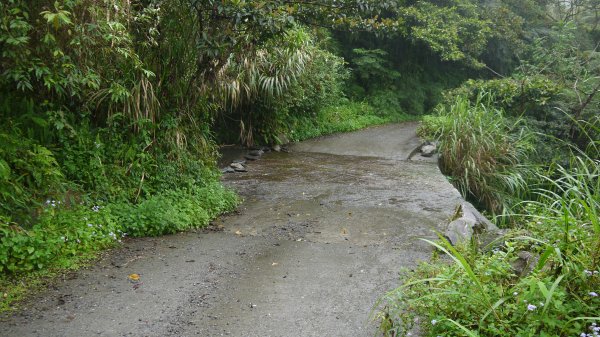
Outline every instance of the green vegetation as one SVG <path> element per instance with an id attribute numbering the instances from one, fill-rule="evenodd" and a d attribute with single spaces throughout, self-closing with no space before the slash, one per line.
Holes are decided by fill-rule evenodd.
<path id="1" fill-rule="evenodd" d="M 403 273 L 403 285 L 383 296 L 378 316 L 384 336 L 408 336 L 418 317 L 420 333 L 425 336 L 596 336 L 600 325 L 600 163 L 599 140 L 600 79 L 598 75 L 598 23 L 596 15 L 600 9 L 594 1 L 559 3 L 498 1 L 495 5 L 499 16 L 493 22 L 503 32 L 507 17 L 514 24 L 513 33 L 494 37 L 483 58 L 487 64 L 505 70 L 509 75 L 472 79 L 446 92 L 434 115 L 425 117 L 420 131 L 423 136 L 440 141 L 440 168 L 465 196 L 487 211 L 506 230 L 491 242 L 477 236 L 469 243 L 453 246 L 445 238 L 428 242 L 436 249 L 432 260 L 421 264 L 413 271 Z M 504 45 L 503 58 L 491 52 Z"/>

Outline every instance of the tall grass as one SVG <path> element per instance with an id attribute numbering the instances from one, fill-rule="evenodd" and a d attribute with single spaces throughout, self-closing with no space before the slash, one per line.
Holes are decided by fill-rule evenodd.
<path id="1" fill-rule="evenodd" d="M 451 177 L 453 183 L 463 195 L 473 198 L 490 211 L 496 214 L 507 214 L 510 208 L 527 190 L 527 177 L 532 174 L 531 168 L 522 164 L 524 160 L 533 150 L 532 141 L 533 135 L 520 118 L 511 122 L 504 117 L 503 112 L 492 106 L 493 98 L 490 93 L 480 93 L 474 103 L 464 96 L 458 96 L 452 105 L 447 106 L 443 105 L 438 106 L 436 116 L 425 118 L 420 131 L 425 137 L 437 139 L 440 143 L 440 167 L 443 173 Z"/>

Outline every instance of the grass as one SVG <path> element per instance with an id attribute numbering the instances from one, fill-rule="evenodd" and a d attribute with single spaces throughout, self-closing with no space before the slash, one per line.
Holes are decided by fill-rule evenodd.
<path id="1" fill-rule="evenodd" d="M 426 116 L 418 133 L 427 138 L 440 141 L 440 167 L 443 173 L 451 177 L 452 182 L 463 195 L 495 214 L 505 215 L 510 213 L 510 206 L 515 204 L 515 200 L 520 200 L 527 189 L 527 178 L 533 173 L 530 167 L 520 164 L 533 150 L 532 142 L 533 136 L 520 119 L 510 123 L 504 116 L 503 112 L 492 107 L 493 97 L 489 94 L 482 92 L 473 103 L 465 97 L 458 96 L 452 105 L 446 106 L 442 105 L 438 107 L 436 116 Z"/>
<path id="2" fill-rule="evenodd" d="M 403 113 L 392 114 L 386 113 L 387 114 L 380 113 L 373 107 L 365 102 L 359 102 L 342 100 L 340 104 L 322 109 L 314 116 L 294 117 L 290 122 L 291 128 L 290 133 L 292 141 L 299 141 L 320 136 L 341 132 L 346 132 L 358 130 L 369 126 L 380 125 L 388 123 L 418 120 L 419 116 L 403 114 Z"/>

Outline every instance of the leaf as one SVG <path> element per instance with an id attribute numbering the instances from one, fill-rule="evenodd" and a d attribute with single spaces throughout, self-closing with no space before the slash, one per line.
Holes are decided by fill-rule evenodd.
<path id="1" fill-rule="evenodd" d="M 139 274 L 133 273 L 134 274 L 130 274 L 128 277 L 129 280 L 136 282 L 140 280 L 140 276 Z"/>

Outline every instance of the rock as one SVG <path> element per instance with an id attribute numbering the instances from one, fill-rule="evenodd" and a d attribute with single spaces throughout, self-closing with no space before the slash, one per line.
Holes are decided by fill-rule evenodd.
<path id="1" fill-rule="evenodd" d="M 498 227 L 489 220 L 484 216 L 470 203 L 466 201 L 462 203 L 462 211 L 464 216 L 474 219 L 476 224 L 480 228 L 477 228 L 481 230 L 492 231 L 499 231 Z"/>
<path id="2" fill-rule="evenodd" d="M 474 222 L 472 222 L 468 219 L 463 218 L 459 218 L 449 223 L 449 224 L 445 233 L 445 236 L 449 242 L 453 245 L 455 245 L 462 242 L 466 242 L 470 240 L 474 233 L 473 226 L 474 228 Z"/>
<path id="3" fill-rule="evenodd" d="M 230 166 L 230 168 L 234 170 L 236 172 L 247 172 L 247 170 L 245 166 L 243 164 L 239 163 L 231 163 Z"/>
<path id="4" fill-rule="evenodd" d="M 280 152 L 281 150 L 281 146 L 277 144 L 273 146 L 272 149 L 272 150 L 276 152 Z"/>
<path id="5" fill-rule="evenodd" d="M 434 144 L 436 143 L 430 143 L 422 146 L 420 152 L 421 152 L 421 156 L 426 157 L 430 157 L 434 155 L 437 151 L 437 146 Z"/>
<path id="6" fill-rule="evenodd" d="M 220 172 L 225 173 L 233 173 L 236 171 L 232 168 L 230 167 L 226 167 L 220 170 L 222 171 Z"/>
<path id="7" fill-rule="evenodd" d="M 246 160 L 242 159 L 236 159 L 231 162 L 233 163 L 238 163 L 244 165 L 246 164 Z"/>
<path id="8" fill-rule="evenodd" d="M 247 154 L 243 157 L 246 159 L 252 161 L 258 160 L 260 158 L 259 156 L 255 156 L 248 154 Z"/>
<path id="9" fill-rule="evenodd" d="M 257 149 L 259 150 L 252 150 L 248 152 L 248 155 L 253 156 L 260 156 L 264 154 L 264 151 L 261 149 Z"/>
<path id="10" fill-rule="evenodd" d="M 466 242 L 470 241 L 474 234 L 480 234 L 486 231 L 486 234 L 499 233 L 498 236 L 502 235 L 498 228 L 480 213 L 473 205 L 465 201 L 458 206 L 455 217 L 448 225 L 445 236 L 453 246 L 462 242 Z"/>
<path id="11" fill-rule="evenodd" d="M 521 277 L 525 276 L 533 271 L 537 265 L 539 261 L 539 255 L 526 251 L 520 251 L 517 253 L 518 259 L 517 259 L 511 263 L 512 268 L 516 275 Z"/>

